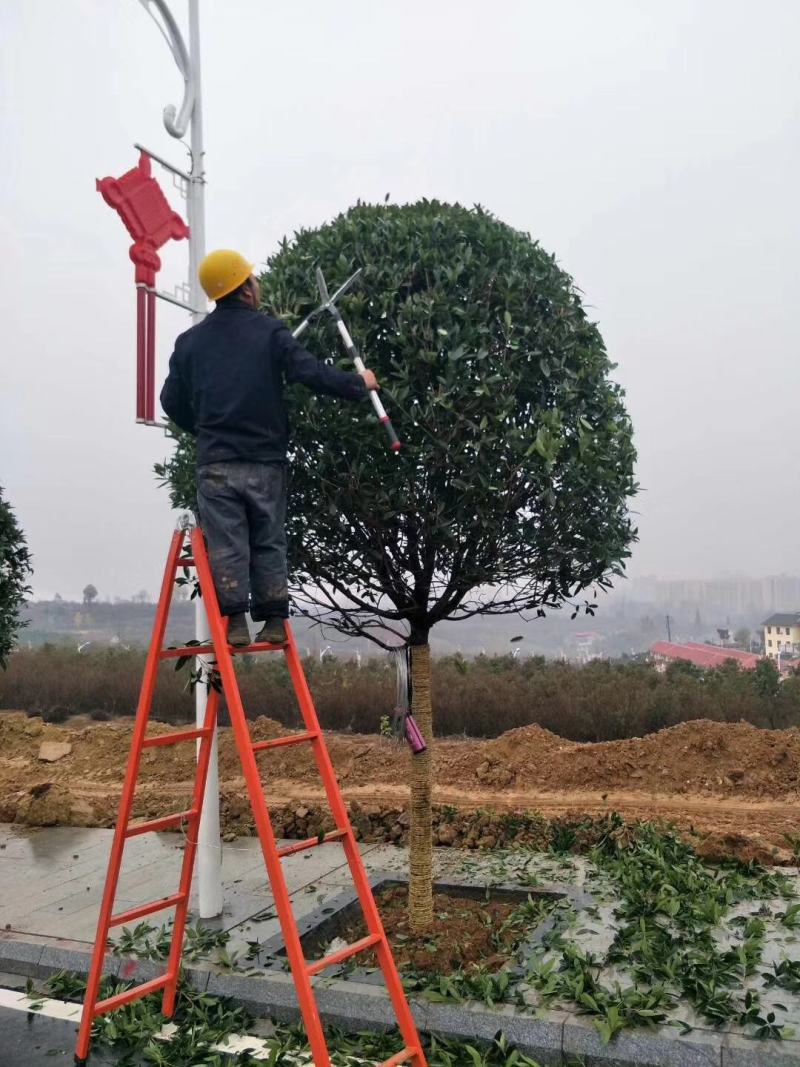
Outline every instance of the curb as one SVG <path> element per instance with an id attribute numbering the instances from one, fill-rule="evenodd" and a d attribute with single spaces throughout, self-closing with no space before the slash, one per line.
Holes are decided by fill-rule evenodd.
<path id="1" fill-rule="evenodd" d="M 766 1041 L 721 1031 L 697 1029 L 679 1037 L 671 1027 L 624 1031 L 606 1046 L 587 1017 L 553 1009 L 529 1015 L 508 1004 L 492 1009 L 479 1003 L 449 1004 L 434 1003 L 411 996 L 410 1003 L 419 1030 L 456 1038 L 492 1040 L 499 1030 L 525 1054 L 538 1060 L 543 1067 L 563 1067 L 564 1063 L 582 1059 L 586 1067 L 800 1067 L 800 1040 Z M 282 1022 L 295 1022 L 300 1018 L 291 975 L 275 970 L 257 978 L 199 967 L 185 968 L 186 979 L 200 991 L 229 999 L 259 1016 L 271 1016 Z M 314 983 L 320 1009 L 326 1021 L 346 1031 L 390 1029 L 396 1024 L 390 1000 L 384 990 L 364 982 L 319 978 Z M 8 936 L 0 934 L 0 971 L 29 978 L 45 979 L 62 969 L 87 975 L 91 952 L 68 947 L 75 942 L 55 943 Z M 105 960 L 104 974 L 143 982 L 163 972 L 158 962 L 134 960 L 108 955 Z"/>

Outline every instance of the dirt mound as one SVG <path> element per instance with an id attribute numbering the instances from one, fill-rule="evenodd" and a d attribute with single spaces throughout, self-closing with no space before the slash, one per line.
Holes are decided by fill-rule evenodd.
<path id="1" fill-rule="evenodd" d="M 468 739 L 438 741 L 435 750 L 437 784 L 468 790 L 516 790 L 530 788 L 545 791 L 628 789 L 643 792 L 713 794 L 723 796 L 788 797 L 800 794 L 800 730 L 766 731 L 745 723 L 730 724 L 697 720 L 639 738 L 590 744 L 567 741 L 536 725 L 513 730 L 491 741 Z M 11 712 L 0 714 L 0 787 L 47 782 L 120 782 L 125 768 L 133 722 L 44 724 L 41 719 Z M 340 780 L 355 787 L 407 781 L 406 769 L 410 758 L 405 746 L 384 738 L 364 735 L 330 734 L 326 740 Z M 191 779 L 195 750 L 190 743 L 145 750 L 142 762 L 142 783 L 174 785 Z M 310 746 L 293 746 L 270 751 L 259 757 L 267 778 L 313 783 L 319 781 Z M 242 775 L 231 729 L 220 728 L 220 778 L 224 781 Z M 291 733 L 273 720 L 260 716 L 250 724 L 253 740 L 261 741 Z M 72 750 L 53 764 L 38 759 L 43 742 L 67 742 Z M 149 730 L 161 735 L 175 729 L 154 721 Z"/>
<path id="2" fill-rule="evenodd" d="M 440 772 L 448 784 L 461 785 L 477 779 L 482 787 L 494 786 L 502 789 L 535 780 L 539 788 L 548 788 L 564 775 L 553 770 L 557 767 L 569 766 L 574 752 L 581 747 L 578 743 L 563 739 L 536 724 L 510 731 L 491 741 L 479 742 L 468 751 L 457 750 L 450 753 L 446 746 L 440 755 Z"/>
<path id="3" fill-rule="evenodd" d="M 535 725 L 511 731 L 492 741 L 474 743 L 477 747 L 451 761 L 440 780 L 458 784 L 453 778 L 466 782 L 473 774 L 483 786 L 492 785 L 502 788 L 532 786 L 542 790 L 599 790 L 628 789 L 652 792 L 717 794 L 724 796 L 796 796 L 800 790 L 800 731 L 796 730 L 765 731 L 746 723 L 732 724 L 698 719 L 640 738 L 590 744 L 567 741 Z"/>
<path id="4" fill-rule="evenodd" d="M 797 861 L 794 855 L 758 833 L 748 834 L 733 831 L 727 832 L 711 831 L 704 835 L 692 834 L 692 843 L 699 855 L 706 860 L 717 862 L 734 857 L 744 863 L 757 863 L 763 865 L 769 865 L 776 862 L 792 865 Z"/>
<path id="5" fill-rule="evenodd" d="M 435 798 L 442 808 L 441 842 L 473 846 L 498 837 L 496 826 L 467 824 L 456 834 L 445 808 L 468 812 L 541 810 L 551 817 L 577 807 L 596 816 L 613 805 L 637 818 L 668 818 L 686 826 L 703 825 L 708 855 L 747 854 L 751 843 L 754 855 L 785 847 L 800 817 L 800 730 L 765 731 L 744 723 L 728 724 L 702 720 L 686 723 L 641 738 L 592 744 L 567 741 L 536 725 L 513 730 L 493 740 L 444 739 L 435 746 Z M 78 718 L 56 726 L 19 712 L 0 713 L 0 820 L 39 825 L 113 825 L 131 740 L 132 720 L 97 723 Z M 405 836 L 410 756 L 405 745 L 381 737 L 332 733 L 326 739 L 346 799 L 376 806 L 363 835 L 400 841 Z M 310 746 L 281 747 L 258 756 L 267 797 L 285 835 L 309 832 L 307 808 L 315 810 L 323 795 Z M 154 817 L 187 807 L 194 771 L 194 743 L 145 749 L 134 810 L 136 817 Z M 232 730 L 219 729 L 221 810 L 227 832 L 248 832 L 251 818 Z M 266 740 L 292 732 L 265 716 L 249 723 L 253 740 Z M 72 748 L 53 763 L 39 758 L 43 742 L 67 743 Z M 177 729 L 154 721 L 149 732 L 161 734 Z M 733 841 L 741 826 L 745 839 Z"/>

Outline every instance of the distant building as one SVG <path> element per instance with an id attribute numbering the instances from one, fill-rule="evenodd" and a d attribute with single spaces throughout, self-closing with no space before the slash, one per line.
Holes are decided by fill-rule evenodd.
<path id="1" fill-rule="evenodd" d="M 604 639 L 602 634 L 596 631 L 578 632 L 571 635 L 572 643 L 574 647 L 574 656 L 570 656 L 584 665 L 592 660 L 602 658 Z"/>
<path id="2" fill-rule="evenodd" d="M 670 661 L 685 660 L 700 668 L 706 669 L 718 667 L 730 660 L 735 660 L 741 669 L 754 669 L 760 657 L 755 654 L 736 649 L 693 642 L 678 643 L 665 641 L 658 641 L 651 646 L 650 653 L 657 669 L 664 671 Z"/>
<path id="3" fill-rule="evenodd" d="M 776 613 L 767 618 L 763 624 L 765 653 L 767 657 L 776 660 L 780 657 L 792 657 L 800 651 L 800 611 L 790 613 Z"/>
<path id="4" fill-rule="evenodd" d="M 800 577 L 780 575 L 757 579 L 751 578 L 693 579 L 632 578 L 616 586 L 615 591 L 633 601 L 654 604 L 664 611 L 707 618 L 733 616 L 738 619 L 761 616 L 772 611 L 790 611 L 800 603 Z"/>

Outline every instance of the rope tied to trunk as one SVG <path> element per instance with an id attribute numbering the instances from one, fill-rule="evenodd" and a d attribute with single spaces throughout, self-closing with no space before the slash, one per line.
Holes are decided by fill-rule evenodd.
<path id="1" fill-rule="evenodd" d="M 411 695 L 411 686 L 409 664 L 409 650 L 406 645 L 392 650 L 390 654 L 394 660 L 396 671 L 396 693 L 395 704 L 392 714 L 392 728 L 396 737 L 405 738 L 415 756 L 424 752 L 427 746 L 423 736 L 410 709 Z"/>

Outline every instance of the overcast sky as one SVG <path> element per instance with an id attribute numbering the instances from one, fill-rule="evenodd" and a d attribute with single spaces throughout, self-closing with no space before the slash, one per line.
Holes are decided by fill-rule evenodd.
<path id="1" fill-rule="evenodd" d="M 201 0 L 207 175 L 207 247 L 231 246 L 263 261 L 284 234 L 326 221 L 358 199 L 403 202 L 424 196 L 485 205 L 509 224 L 534 234 L 574 277 L 600 326 L 627 393 L 640 457 L 640 539 L 630 572 L 689 577 L 800 572 L 798 251 L 800 178 L 800 4 L 795 0 L 518 0 L 404 0 L 400 4 L 373 0 Z M 0 305 L 0 477 L 34 551 L 36 594 L 74 596 L 91 581 L 104 597 L 157 589 L 173 517 L 150 469 L 169 449 L 161 433 L 134 424 L 134 294 L 127 233 L 94 189 L 95 177 L 120 174 L 135 163 L 134 140 L 184 166 L 185 150 L 162 130 L 161 109 L 181 99 L 181 81 L 157 29 L 136 0 L 4 0 L 0 6 Z M 186 316 L 160 305 L 160 373 Z M 186 272 L 185 247 L 175 248 L 161 277 L 168 289 Z M 174 0 L 172 8 L 185 27 L 186 3 Z"/>

